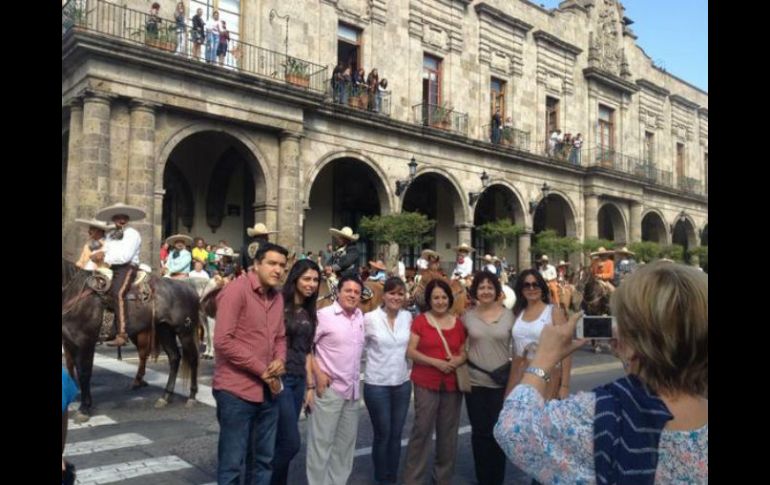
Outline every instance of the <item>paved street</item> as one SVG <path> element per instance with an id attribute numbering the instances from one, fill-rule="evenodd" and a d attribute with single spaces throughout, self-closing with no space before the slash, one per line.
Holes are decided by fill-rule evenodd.
<path id="1" fill-rule="evenodd" d="M 214 361 L 202 361 L 199 401 L 193 408 L 185 408 L 185 392 L 180 379 L 177 383 L 177 395 L 167 408 L 159 410 L 154 408 L 155 401 L 161 394 L 168 370 L 164 355 L 155 363 L 149 364 L 146 379 L 151 386 L 134 391 L 129 389 L 138 361 L 134 347 L 124 349 L 122 361 L 116 361 L 116 349 L 98 346 L 92 385 L 95 406 L 94 415 L 89 422 L 81 426 L 70 424 L 65 456 L 78 467 L 79 484 L 122 483 L 128 485 L 190 484 L 199 485 L 215 483 L 216 453 L 218 430 L 210 387 Z M 622 375 L 622 369 L 618 361 L 609 355 L 578 350 L 575 358 L 572 381 L 572 392 L 589 389 Z M 361 407 L 355 462 L 349 484 L 373 484 L 371 456 L 372 430 L 367 410 Z M 470 438 L 470 426 L 463 406 L 454 485 L 475 484 Z M 290 483 L 300 485 L 306 484 L 304 469 L 304 442 L 303 448 L 291 464 Z M 530 480 L 509 463 L 506 474 L 506 484 L 529 484 Z M 411 408 L 403 436 L 404 452 L 413 417 Z M 305 419 L 299 423 L 304 441 Z M 78 403 L 73 403 L 71 409 L 77 409 Z"/>

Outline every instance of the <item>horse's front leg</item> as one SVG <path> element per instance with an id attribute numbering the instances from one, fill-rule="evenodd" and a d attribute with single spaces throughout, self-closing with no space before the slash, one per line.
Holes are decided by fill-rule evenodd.
<path id="1" fill-rule="evenodd" d="M 163 396 L 156 401 L 155 408 L 163 408 L 171 401 L 173 394 L 177 375 L 181 358 L 179 349 L 176 343 L 176 337 L 166 323 L 156 326 L 157 335 L 168 358 L 169 362 L 169 375 Z"/>
<path id="2" fill-rule="evenodd" d="M 146 371 L 146 364 L 152 348 L 151 335 L 150 331 L 143 331 L 136 335 L 136 339 L 134 342 L 138 350 L 139 358 L 139 364 L 136 375 L 133 382 L 132 381 L 131 389 L 139 389 L 137 388 L 148 386 L 148 384 L 143 378 Z"/>
<path id="3" fill-rule="evenodd" d="M 192 407 L 195 403 L 198 390 L 198 385 L 197 380 L 199 361 L 198 344 L 198 340 L 193 332 L 186 332 L 179 335 L 179 339 L 182 346 L 182 357 L 184 364 L 190 369 L 190 391 L 186 407 Z"/>

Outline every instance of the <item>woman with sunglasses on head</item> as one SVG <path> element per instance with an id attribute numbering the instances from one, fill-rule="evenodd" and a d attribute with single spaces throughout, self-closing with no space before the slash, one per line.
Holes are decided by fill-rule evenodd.
<path id="1" fill-rule="evenodd" d="M 390 277 L 384 282 L 383 302 L 382 306 L 364 315 L 366 365 L 363 395 L 372 423 L 373 431 L 372 458 L 374 465 L 374 477 L 377 484 L 395 484 L 397 480 L 401 450 L 401 436 L 408 412 L 412 389 L 406 355 L 412 321 L 412 314 L 403 308 L 406 297 L 406 285 L 399 277 Z"/>
<path id="2" fill-rule="evenodd" d="M 317 324 L 316 309 L 321 271 L 316 263 L 307 259 L 296 261 L 287 277 L 283 291 L 287 354 L 285 367 L 287 372 L 282 376 L 284 390 L 277 395 L 277 402 L 279 410 L 271 485 L 288 484 L 288 470 L 291 461 L 300 449 L 300 435 L 298 427 L 299 414 L 304 406 L 311 410 L 313 404 L 315 384 L 312 373 L 312 356 L 311 349 Z"/>

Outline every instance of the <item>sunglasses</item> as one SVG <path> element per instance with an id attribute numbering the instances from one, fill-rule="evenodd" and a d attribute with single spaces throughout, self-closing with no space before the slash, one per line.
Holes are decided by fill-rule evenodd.
<path id="1" fill-rule="evenodd" d="M 522 288 L 525 289 L 540 289 L 540 286 L 535 282 L 526 282 L 522 284 Z"/>

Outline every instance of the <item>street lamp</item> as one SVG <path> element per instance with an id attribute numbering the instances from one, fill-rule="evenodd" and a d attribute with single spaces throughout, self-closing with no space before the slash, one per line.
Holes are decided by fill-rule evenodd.
<path id="1" fill-rule="evenodd" d="M 545 181 L 543 185 L 540 189 L 542 193 L 542 198 L 536 201 L 529 201 L 529 211 L 531 215 L 536 211 L 539 204 L 541 200 L 544 201 L 547 199 L 548 194 L 551 190 L 551 188 Z"/>
<path id="2" fill-rule="evenodd" d="M 288 15 L 283 16 L 279 15 L 275 9 L 271 9 L 269 16 L 269 21 L 272 25 L 274 18 L 285 19 L 286 21 L 285 44 L 285 54 L 288 59 L 288 36 L 289 24 L 290 16 Z"/>
<path id="3" fill-rule="evenodd" d="M 486 172 L 487 171 L 483 171 L 482 175 L 480 176 L 482 184 L 482 192 L 468 192 L 469 198 L 469 205 L 472 207 L 479 198 L 483 192 L 487 187 L 489 183 L 490 178 Z"/>
<path id="4" fill-rule="evenodd" d="M 417 163 L 413 156 L 408 164 L 409 172 L 409 178 L 406 180 L 396 180 L 396 196 L 401 196 L 407 188 L 413 181 L 416 175 Z"/>

